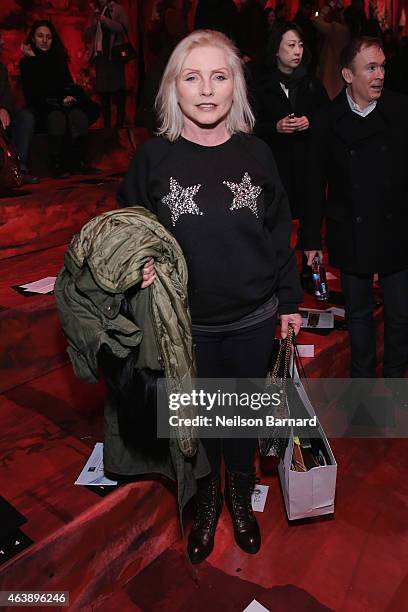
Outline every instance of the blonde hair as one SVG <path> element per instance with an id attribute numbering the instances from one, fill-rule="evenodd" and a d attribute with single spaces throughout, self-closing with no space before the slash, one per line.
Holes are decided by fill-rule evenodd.
<path id="1" fill-rule="evenodd" d="M 159 90 L 156 98 L 155 107 L 159 121 L 159 126 L 157 133 L 172 141 L 176 140 L 182 133 L 184 122 L 183 115 L 178 103 L 176 87 L 176 82 L 180 74 L 187 55 L 195 48 L 208 46 L 221 48 L 226 54 L 228 67 L 232 75 L 234 82 L 233 102 L 229 113 L 226 119 L 226 129 L 231 134 L 238 132 L 251 132 L 255 123 L 255 119 L 248 101 L 246 84 L 243 69 L 243 64 L 238 54 L 238 50 L 230 39 L 219 31 L 205 30 L 196 30 L 182 40 L 172 52 L 163 74 Z"/>

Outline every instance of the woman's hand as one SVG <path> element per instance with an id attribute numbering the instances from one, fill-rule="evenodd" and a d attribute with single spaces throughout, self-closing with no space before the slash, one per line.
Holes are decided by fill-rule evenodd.
<path id="1" fill-rule="evenodd" d="M 7 109 L 3 108 L 0 108 L 0 121 L 2 125 L 5 130 L 9 127 L 11 120 L 10 115 Z"/>
<path id="2" fill-rule="evenodd" d="M 301 327 L 302 321 L 302 317 L 298 312 L 293 314 L 284 314 L 280 315 L 281 329 L 281 336 L 284 340 L 287 336 L 289 323 L 293 328 L 296 337 L 299 332 Z"/>
<path id="3" fill-rule="evenodd" d="M 286 134 L 292 133 L 297 130 L 296 125 L 298 119 L 290 115 L 287 116 L 279 120 L 276 125 L 276 129 L 279 133 Z"/>
<path id="4" fill-rule="evenodd" d="M 76 99 L 72 96 L 66 96 L 63 100 L 62 102 L 63 106 L 69 106 L 76 102 Z"/>
<path id="5" fill-rule="evenodd" d="M 34 57 L 35 55 L 30 45 L 22 44 L 20 48 L 24 56 L 30 57 Z"/>
<path id="6" fill-rule="evenodd" d="M 277 131 L 284 134 L 291 133 L 297 131 L 301 131 L 305 130 L 309 128 L 309 121 L 306 116 L 296 117 L 288 115 L 277 122 L 276 127 Z"/>
<path id="7" fill-rule="evenodd" d="M 142 274 L 143 278 L 141 286 L 142 289 L 146 288 L 152 284 L 156 278 L 155 270 L 154 265 L 154 261 L 152 257 L 143 267 Z"/>
<path id="8" fill-rule="evenodd" d="M 309 128 L 309 121 L 307 117 L 306 116 L 302 116 L 298 118 L 296 118 L 296 131 L 301 131 L 305 130 Z"/>

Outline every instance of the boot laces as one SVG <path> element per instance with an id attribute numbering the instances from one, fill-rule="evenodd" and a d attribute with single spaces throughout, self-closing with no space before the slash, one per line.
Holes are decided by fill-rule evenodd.
<path id="1" fill-rule="evenodd" d="M 260 480 L 253 475 L 247 476 L 245 478 L 239 477 L 235 478 L 235 475 L 231 477 L 231 498 L 236 516 L 239 521 L 245 521 L 253 517 L 252 501 L 251 499 L 253 490 L 256 482 Z"/>
<path id="2" fill-rule="evenodd" d="M 217 496 L 218 482 L 213 482 L 207 491 L 203 492 L 199 491 L 196 504 L 196 511 L 194 521 L 194 528 L 198 528 L 202 526 L 207 526 L 211 528 L 215 522 L 218 508 L 219 501 Z"/>

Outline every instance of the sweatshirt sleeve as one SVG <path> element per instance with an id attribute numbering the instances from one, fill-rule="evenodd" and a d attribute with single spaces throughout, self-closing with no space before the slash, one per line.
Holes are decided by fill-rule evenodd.
<path id="1" fill-rule="evenodd" d="M 131 162 L 127 172 L 121 184 L 117 193 L 117 200 L 120 207 L 143 206 L 152 212 L 156 214 L 156 206 L 152 197 L 149 191 L 149 180 L 152 164 L 152 159 L 148 152 L 148 146 L 145 144 L 139 146 Z"/>
<path id="2" fill-rule="evenodd" d="M 292 314 L 298 312 L 298 306 L 303 300 L 303 292 L 301 288 L 295 252 L 290 246 L 291 232 L 292 226 L 290 209 L 287 195 L 281 183 L 274 158 L 267 146 L 266 156 L 268 167 L 270 171 L 272 188 L 269 196 L 270 200 L 266 208 L 265 223 L 272 236 L 273 242 L 276 246 L 276 257 L 278 269 L 278 286 L 279 314 Z"/>

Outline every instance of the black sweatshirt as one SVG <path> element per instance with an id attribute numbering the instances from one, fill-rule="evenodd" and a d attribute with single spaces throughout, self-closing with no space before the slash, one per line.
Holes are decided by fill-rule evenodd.
<path id="1" fill-rule="evenodd" d="M 267 145 L 254 136 L 236 134 L 223 144 L 211 147 L 199 145 L 181 138 L 172 143 L 161 137 L 155 138 L 139 146 L 117 195 L 121 206 L 143 205 L 156 214 L 159 220 L 178 240 L 185 256 L 189 273 L 189 302 L 193 323 L 213 325 L 235 321 L 253 311 L 276 293 L 279 300 L 279 312 L 284 315 L 296 312 L 302 297 L 294 253 L 290 246 L 291 220 L 286 193 L 281 185 L 273 157 Z"/>

